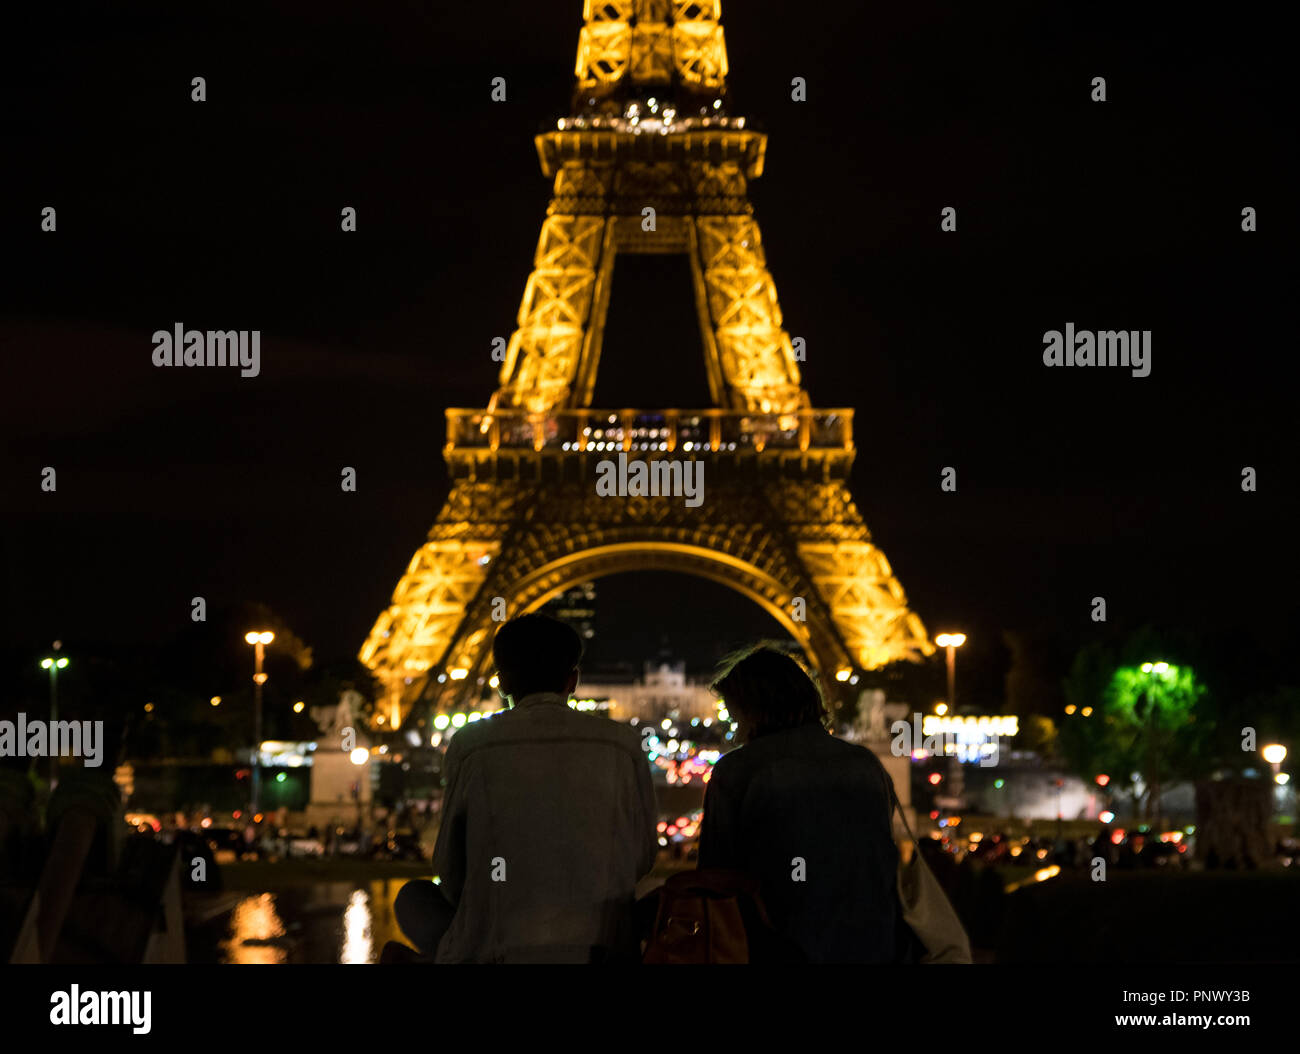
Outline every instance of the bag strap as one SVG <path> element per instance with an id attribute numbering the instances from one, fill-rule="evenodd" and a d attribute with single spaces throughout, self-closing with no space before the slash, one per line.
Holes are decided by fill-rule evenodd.
<path id="1" fill-rule="evenodd" d="M 904 828 L 913 844 L 919 852 L 919 845 L 915 834 L 912 830 L 908 821 L 906 811 L 902 807 L 896 796 L 894 795 L 891 786 L 891 795 L 893 799 L 894 808 L 898 813 L 903 824 Z"/>
<path id="2" fill-rule="evenodd" d="M 876 763 L 890 802 L 889 822 L 891 827 L 893 814 L 897 812 L 902 822 L 904 828 L 918 855 L 920 854 L 920 848 L 916 837 L 909 824 L 906 813 L 901 804 L 894 789 L 893 782 L 883 764 L 873 751 L 868 748 L 868 752 Z"/>

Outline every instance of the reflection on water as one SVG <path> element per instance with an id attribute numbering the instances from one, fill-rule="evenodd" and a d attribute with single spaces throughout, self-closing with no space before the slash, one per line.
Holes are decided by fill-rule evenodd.
<path id="1" fill-rule="evenodd" d="M 277 912 L 274 894 L 265 893 L 245 898 L 237 904 L 231 915 L 229 938 L 220 944 L 225 954 L 223 961 L 238 964 L 280 964 L 285 962 L 285 949 L 279 941 L 285 936 L 285 929 Z"/>
<path id="2" fill-rule="evenodd" d="M 375 963 L 386 941 L 403 939 L 393 913 L 393 902 L 407 878 L 359 882 L 329 882 L 243 896 L 226 917 L 217 945 L 216 961 L 233 964 L 332 963 L 353 964 Z"/>
<path id="3" fill-rule="evenodd" d="M 344 964 L 364 964 L 372 962 L 371 919 L 368 894 L 358 889 L 353 891 L 349 898 L 349 902 L 344 914 L 344 938 L 339 961 Z"/>

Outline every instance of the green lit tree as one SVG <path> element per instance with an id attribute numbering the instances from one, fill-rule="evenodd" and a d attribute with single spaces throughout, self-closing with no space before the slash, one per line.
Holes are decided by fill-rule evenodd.
<path id="1" fill-rule="evenodd" d="M 1163 781 L 1201 776 L 1203 748 L 1210 723 L 1202 719 L 1209 715 L 1199 704 L 1207 694 L 1190 667 L 1155 661 L 1116 669 L 1104 696 L 1102 712 L 1107 733 L 1114 737 L 1116 747 L 1134 767 L 1122 771 L 1126 776 L 1138 771 L 1145 789 L 1145 819 L 1160 820 L 1160 789 Z"/>
<path id="2" fill-rule="evenodd" d="M 1140 803 L 1143 817 L 1152 821 L 1159 818 L 1160 787 L 1170 781 L 1199 778 L 1212 766 L 1213 745 L 1210 739 L 1216 723 L 1212 698 L 1191 667 L 1161 660 L 1161 645 L 1149 631 L 1130 637 L 1119 655 L 1100 642 L 1079 651 L 1064 686 L 1066 705 L 1059 736 L 1060 752 L 1074 772 L 1089 782 L 1104 773 L 1110 775 L 1113 787 L 1127 786 Z"/>

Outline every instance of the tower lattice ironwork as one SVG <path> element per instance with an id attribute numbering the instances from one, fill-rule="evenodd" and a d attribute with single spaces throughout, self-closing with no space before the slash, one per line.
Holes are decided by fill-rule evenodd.
<path id="1" fill-rule="evenodd" d="M 832 691 L 853 671 L 929 654 L 935 649 L 849 495 L 847 479 L 854 456 L 851 409 L 812 409 L 782 317 L 746 186 L 762 172 L 767 138 L 727 110 L 726 51 L 718 0 L 586 0 L 571 114 L 535 140 L 542 170 L 554 187 L 497 388 L 485 410 L 448 409 L 445 456 L 453 487 L 423 546 L 417 551 L 359 653 L 385 686 L 387 720 L 396 723 L 422 698 L 444 707 L 488 673 L 494 618 L 534 610 L 574 583 L 622 571 L 660 568 L 698 575 L 732 586 L 771 613 L 804 648 Z M 685 253 L 690 263 L 713 407 L 699 410 L 600 410 L 591 407 L 615 260 L 619 253 Z M 601 497 L 595 491 L 597 464 L 620 454 L 641 459 L 703 460 L 706 500 L 696 508 L 672 497 Z"/>

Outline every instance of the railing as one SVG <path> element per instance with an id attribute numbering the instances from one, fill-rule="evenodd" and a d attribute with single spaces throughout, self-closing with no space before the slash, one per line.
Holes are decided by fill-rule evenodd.
<path id="1" fill-rule="evenodd" d="M 852 451 L 852 409 L 810 409 L 776 415 L 717 409 L 691 410 L 558 410 L 542 414 L 517 409 L 493 410 L 447 409 L 447 449 L 562 451 L 587 452 L 647 451 L 722 452 L 743 450 L 818 451 Z"/>

